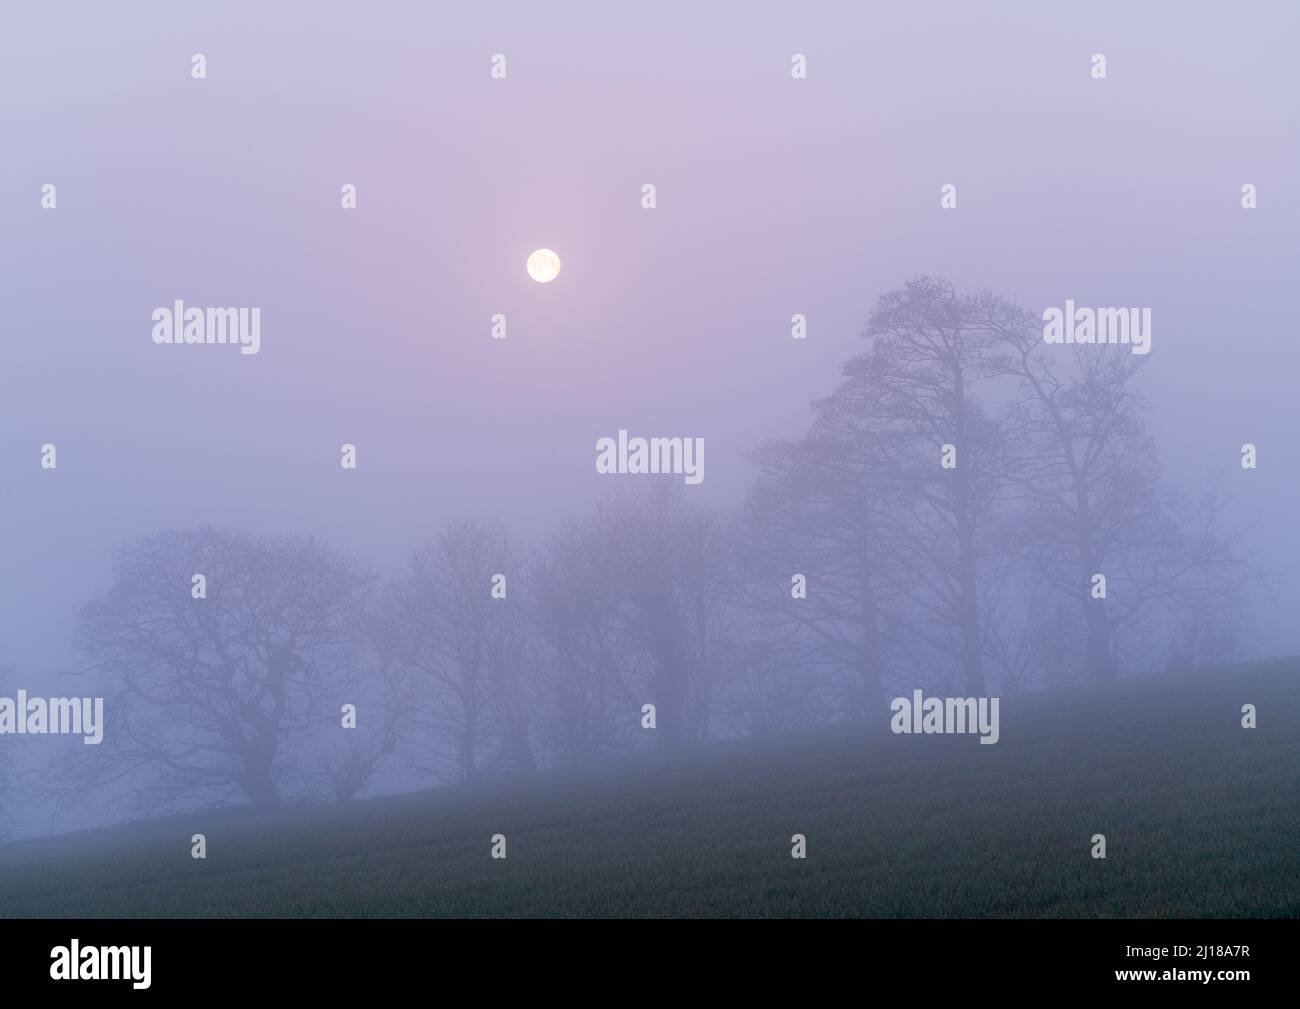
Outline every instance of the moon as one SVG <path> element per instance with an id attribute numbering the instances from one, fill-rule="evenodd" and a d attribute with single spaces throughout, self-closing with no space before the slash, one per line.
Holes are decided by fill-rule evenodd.
<path id="1" fill-rule="evenodd" d="M 549 249 L 543 248 L 535 251 L 528 257 L 526 265 L 527 272 L 532 279 L 540 283 L 548 283 L 554 280 L 559 274 L 561 267 L 560 259 L 556 253 Z"/>

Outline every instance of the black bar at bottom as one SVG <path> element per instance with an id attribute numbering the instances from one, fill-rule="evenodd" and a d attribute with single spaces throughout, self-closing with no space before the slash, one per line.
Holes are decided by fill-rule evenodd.
<path id="1" fill-rule="evenodd" d="M 418 983 L 428 994 L 493 997 L 516 986 L 537 994 L 586 991 L 607 1001 L 638 992 L 680 990 L 690 976 L 738 991 L 778 984 L 813 995 L 827 983 L 847 983 L 863 995 L 893 981 L 916 995 L 1103 992 L 1208 992 L 1228 996 L 1280 991 L 1294 985 L 1295 921 L 1020 921 L 867 920 L 863 921 L 741 922 L 340 920 L 40 920 L 0 920 L 0 969 L 6 997 L 23 992 L 40 995 L 215 996 L 279 992 L 331 998 L 374 994 Z"/>

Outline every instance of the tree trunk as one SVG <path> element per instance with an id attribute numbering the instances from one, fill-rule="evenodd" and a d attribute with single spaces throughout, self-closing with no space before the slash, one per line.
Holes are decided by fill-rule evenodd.
<path id="1" fill-rule="evenodd" d="M 1107 682 L 1115 679 L 1115 666 L 1112 660 L 1111 635 L 1105 600 L 1092 598 L 1091 587 L 1092 576 L 1097 575 L 1100 562 L 1095 555 L 1092 544 L 1092 527 L 1088 494 L 1081 488 L 1076 493 L 1077 522 L 1076 533 L 1077 548 L 1083 569 L 1083 602 L 1086 633 L 1085 662 L 1085 676 L 1091 682 Z"/>
<path id="2" fill-rule="evenodd" d="M 240 787 L 253 806 L 259 809 L 274 809 L 282 803 L 271 774 L 270 763 L 254 755 L 253 759 L 245 758 L 245 770 L 240 776 Z"/>
<path id="3" fill-rule="evenodd" d="M 869 574 L 864 572 L 860 579 L 860 596 L 862 611 L 862 655 L 859 673 L 862 696 L 862 714 L 869 720 L 887 710 L 881 674 L 880 640 L 875 592 Z"/>
<path id="4" fill-rule="evenodd" d="M 967 694 L 978 697 L 985 694 L 986 686 L 982 665 L 982 652 L 981 631 L 977 599 L 977 574 L 973 522 L 970 515 L 964 476 L 958 471 L 958 509 L 956 517 L 959 542 L 959 580 L 960 596 L 958 605 L 961 640 L 961 662 Z"/>

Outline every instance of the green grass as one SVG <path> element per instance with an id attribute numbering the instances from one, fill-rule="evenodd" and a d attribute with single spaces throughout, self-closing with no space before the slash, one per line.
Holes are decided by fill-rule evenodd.
<path id="1" fill-rule="evenodd" d="M 841 726 L 779 738 L 718 744 L 671 765 L 628 760 L 597 772 L 545 774 L 478 793 L 448 789 L 288 813 L 268 821 L 231 809 L 0 847 L 0 916 L 1230 916 L 1300 916 L 1300 659 L 1002 700 L 1000 743 L 981 747 L 974 737 L 896 736 Z M 508 837 L 508 860 L 489 858 L 489 838 L 498 831 Z M 790 858 L 790 837 L 798 831 L 808 838 L 807 861 Z M 1258 707 L 1259 728 L 1240 728 L 1240 707 L 1248 701 Z M 189 839 L 206 832 L 210 857 L 191 860 Z M 1108 858 L 1090 858 L 1090 838 L 1105 833 Z"/>

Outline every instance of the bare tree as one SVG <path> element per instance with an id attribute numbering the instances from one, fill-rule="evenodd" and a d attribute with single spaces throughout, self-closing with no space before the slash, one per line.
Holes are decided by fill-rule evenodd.
<path id="1" fill-rule="evenodd" d="M 1167 537 L 1158 514 L 1158 466 L 1152 441 L 1144 431 L 1141 416 L 1142 403 L 1129 384 L 1144 359 L 1108 348 L 1080 346 L 1065 355 L 1051 355 L 1042 343 L 1041 328 L 1032 316 L 990 296 L 981 301 L 987 328 L 999 338 L 1002 368 L 1020 382 L 1020 395 L 1012 407 L 1019 449 L 1014 479 L 1024 511 L 1019 523 L 1021 549 L 1031 552 L 1050 587 L 1076 601 L 1085 628 L 1084 667 L 1089 679 L 1112 679 L 1115 673 L 1113 616 L 1105 598 L 1095 597 L 1093 575 L 1104 574 L 1117 581 L 1119 556 L 1126 546 L 1151 545 Z"/>
<path id="2" fill-rule="evenodd" d="M 422 723 L 436 752 L 451 759 L 453 781 L 470 782 L 488 767 L 534 768 L 531 735 L 533 728 L 523 689 L 524 663 L 528 657 L 521 638 L 526 613 L 508 591 L 512 577 L 521 588 L 527 560 L 500 525 L 486 522 L 467 521 L 453 524 L 412 555 L 408 572 L 390 585 L 386 605 L 395 618 L 402 660 L 422 679 Z M 506 576 L 506 598 L 492 598 L 492 578 L 497 574 Z"/>
<path id="3" fill-rule="evenodd" d="M 720 515 L 688 505 L 680 485 L 658 484 L 647 494 L 614 499 L 600 512 L 601 533 L 622 544 L 626 577 L 623 623 L 633 650 L 643 660 L 635 666 L 643 675 L 638 684 L 644 698 L 656 708 L 655 748 L 671 752 L 711 736 L 715 702 L 722 694 L 725 655 L 731 579 L 729 540 Z"/>
<path id="4" fill-rule="evenodd" d="M 105 691 L 106 738 L 91 759 L 77 759 L 72 787 L 80 791 L 119 783 L 148 811 L 166 810 L 179 802 L 204 803 L 246 800 L 259 807 L 275 806 L 306 778 L 294 745 L 312 746 L 312 734 L 333 721 L 372 576 L 315 539 L 253 536 L 212 527 L 182 532 L 166 531 L 126 544 L 118 549 L 111 588 L 82 610 L 76 635 Z M 206 598 L 194 598 L 191 578 L 200 573 L 206 580 Z"/>
<path id="5" fill-rule="evenodd" d="M 869 446 L 869 474 L 890 506 L 876 510 L 880 538 L 905 575 L 894 587 L 910 601 L 916 615 L 908 627 L 918 640 L 953 656 L 966 689 L 977 695 L 985 692 L 980 594 L 981 562 L 989 549 L 988 536 L 1007 462 L 1004 431 L 980 399 L 979 386 L 995 376 L 991 336 L 981 324 L 974 298 L 959 295 L 946 280 L 923 277 L 881 297 L 865 329 L 871 349 L 845 364 L 846 381 L 817 408 L 826 425 L 837 432 L 836 444 L 851 444 L 856 439 Z"/>
<path id="6" fill-rule="evenodd" d="M 542 726 L 548 750 L 559 765 L 584 763 L 633 748 L 639 724 L 633 713 L 640 711 L 631 684 L 635 656 L 624 623 L 628 577 L 625 552 L 619 538 L 608 533 L 597 515 L 567 523 L 551 537 L 533 569 L 530 584 L 531 614 L 539 655 L 538 707 L 545 715 Z"/>
<path id="7" fill-rule="evenodd" d="M 413 721 L 417 696 L 416 683 L 398 654 L 399 640 L 390 613 L 371 613 L 366 620 L 364 659 L 360 668 L 344 691 L 356 722 L 325 753 L 320 761 L 328 795 L 339 803 L 354 798 L 364 790 L 402 746 Z"/>
<path id="8" fill-rule="evenodd" d="M 878 478 L 879 460 L 870 434 L 845 421 L 842 399 L 829 408 L 822 402 L 811 433 L 801 441 L 766 443 L 750 455 L 759 473 L 748 495 L 744 516 L 745 533 L 740 551 L 749 608 L 766 618 L 755 623 L 769 649 L 790 648 L 798 654 L 807 703 L 816 695 L 840 685 L 849 717 L 868 717 L 886 710 L 884 681 L 891 639 L 890 600 L 904 573 L 896 564 L 889 579 L 885 572 L 892 562 L 881 512 L 889 506 L 890 485 Z M 752 691 L 765 686 L 778 692 L 774 700 L 784 711 L 785 678 L 772 674 L 756 678 L 747 674 L 751 705 L 758 702 Z"/>
<path id="9" fill-rule="evenodd" d="M 1219 521 L 1222 503 L 1214 490 L 1196 503 L 1162 484 L 1157 449 L 1144 424 L 1145 403 L 1133 386 L 1145 359 L 1121 347 L 1097 346 L 1047 347 L 1034 317 L 987 293 L 975 301 L 983 324 L 998 342 L 998 368 L 1018 382 L 1018 395 L 1008 411 L 1016 456 L 1010 479 L 1017 508 L 1012 543 L 1044 588 L 1069 600 L 1080 616 L 1083 673 L 1091 680 L 1113 680 L 1119 669 L 1118 643 L 1121 629 L 1143 632 L 1166 623 L 1153 611 L 1160 606 L 1192 611 L 1202 616 L 1231 609 L 1243 617 L 1242 602 L 1267 583 L 1267 576 L 1241 553 L 1238 535 L 1223 530 Z"/>
<path id="10" fill-rule="evenodd" d="M 1147 668 L 1176 668 L 1236 660 L 1249 651 L 1249 639 L 1260 599 L 1271 598 L 1281 574 L 1254 558 L 1244 542 L 1248 527 L 1227 525 L 1223 516 L 1232 503 L 1216 477 L 1197 497 L 1166 490 L 1159 516 L 1168 531 L 1159 543 L 1160 551 L 1149 556 L 1145 570 L 1128 580 L 1128 589 L 1114 619 L 1117 630 L 1131 638 L 1148 625 L 1167 633 L 1164 639 L 1148 650 Z"/>
<path id="11" fill-rule="evenodd" d="M 815 724 L 828 719 L 828 707 L 822 702 L 820 685 L 809 679 L 808 652 L 793 642 L 763 643 L 736 646 L 733 653 L 729 688 L 726 701 L 726 718 L 735 731 L 752 736 L 768 736 Z"/>

